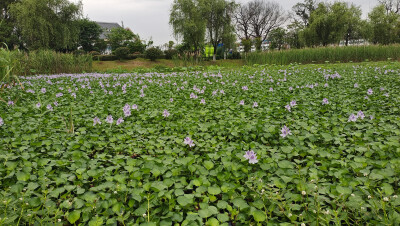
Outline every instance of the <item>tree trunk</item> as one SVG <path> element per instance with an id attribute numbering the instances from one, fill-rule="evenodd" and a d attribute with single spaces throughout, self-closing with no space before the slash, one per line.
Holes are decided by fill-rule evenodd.
<path id="1" fill-rule="evenodd" d="M 214 48 L 213 53 L 213 61 L 216 61 L 217 45 L 213 45 Z"/>

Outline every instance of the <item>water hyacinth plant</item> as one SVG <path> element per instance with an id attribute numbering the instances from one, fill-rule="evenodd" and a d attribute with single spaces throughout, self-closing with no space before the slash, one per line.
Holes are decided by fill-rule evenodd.
<path id="1" fill-rule="evenodd" d="M 400 164 L 399 145 L 400 85 L 400 63 L 381 62 L 364 64 L 265 66 L 244 67 L 236 70 L 198 71 L 167 73 L 149 72 L 145 73 L 103 74 L 96 73 L 28 76 L 19 79 L 27 91 L 22 91 L 19 86 L 5 86 L 0 106 L 0 225 L 237 225 L 399 225 L 399 186 Z M 368 95 L 368 89 L 372 89 L 372 95 Z"/>

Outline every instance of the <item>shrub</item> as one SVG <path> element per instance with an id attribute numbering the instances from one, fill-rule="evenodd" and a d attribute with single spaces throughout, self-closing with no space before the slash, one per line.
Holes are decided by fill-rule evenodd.
<path id="1" fill-rule="evenodd" d="M 177 57 L 178 52 L 177 50 L 171 49 L 169 50 L 164 51 L 165 57 L 165 59 L 173 59 L 176 55 Z"/>
<path id="2" fill-rule="evenodd" d="M 129 54 L 130 54 L 130 52 L 129 48 L 125 47 L 120 47 L 116 49 L 115 52 L 115 56 L 120 60 L 127 59 Z"/>
<path id="3" fill-rule="evenodd" d="M 95 61 L 96 60 L 103 61 L 114 61 L 118 59 L 115 55 L 98 55 L 94 56 Z"/>
<path id="4" fill-rule="evenodd" d="M 230 55 L 230 59 L 241 59 L 241 55 L 240 52 L 234 52 Z"/>
<path id="5" fill-rule="evenodd" d="M 152 60 L 150 61 L 155 61 L 155 60 L 160 58 L 161 57 L 163 53 L 162 52 L 159 48 L 152 47 L 152 48 L 147 49 L 145 52 L 145 54 L 146 58 Z"/>
<path id="6" fill-rule="evenodd" d="M 78 49 L 80 50 L 76 50 L 72 53 L 75 55 L 83 55 L 87 53 L 83 50 Z"/>
<path id="7" fill-rule="evenodd" d="M 102 55 L 97 51 L 90 51 L 89 54 L 93 56 L 98 55 Z"/>

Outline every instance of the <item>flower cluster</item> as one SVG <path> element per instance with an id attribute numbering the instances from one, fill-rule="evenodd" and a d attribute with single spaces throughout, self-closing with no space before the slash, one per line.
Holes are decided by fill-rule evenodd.
<path id="1" fill-rule="evenodd" d="M 4 125 L 4 122 L 2 118 L 0 116 L 0 127 Z"/>
<path id="2" fill-rule="evenodd" d="M 194 142 L 193 141 L 190 137 L 186 137 L 184 140 L 184 143 L 188 145 L 190 146 L 188 147 L 192 147 L 195 146 Z"/>
<path id="3" fill-rule="evenodd" d="M 258 162 L 256 154 L 253 150 L 249 150 L 248 152 L 247 150 L 244 156 L 245 159 L 249 160 L 250 165 L 251 164 L 254 164 Z"/>
<path id="4" fill-rule="evenodd" d="M 281 134 L 280 135 L 284 138 L 287 136 L 292 134 L 289 128 L 285 125 L 281 130 Z"/>
<path id="5" fill-rule="evenodd" d="M 123 107 L 123 111 L 126 118 L 127 117 L 131 116 L 131 106 L 128 104 L 127 104 Z"/>
<path id="6" fill-rule="evenodd" d="M 352 114 L 350 115 L 348 121 L 349 122 L 353 122 L 357 121 L 358 118 L 362 119 L 366 118 L 365 117 L 364 113 L 360 110 L 357 114 L 358 115 Z"/>

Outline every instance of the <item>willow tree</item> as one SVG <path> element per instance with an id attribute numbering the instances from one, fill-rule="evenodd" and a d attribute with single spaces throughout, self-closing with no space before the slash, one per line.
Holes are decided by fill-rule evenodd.
<path id="1" fill-rule="evenodd" d="M 181 39 L 183 45 L 186 50 L 194 54 L 195 57 L 199 56 L 201 51 L 204 46 L 205 35 L 206 27 L 206 22 L 202 16 L 203 16 L 199 8 L 199 0 L 174 0 L 170 13 L 170 17 L 169 24 L 172 26 L 174 35 L 177 40 Z"/>
<path id="2" fill-rule="evenodd" d="M 79 34 L 79 27 L 77 21 L 81 15 L 81 2 L 76 4 L 72 3 L 67 0 L 22 0 L 18 2 L 10 5 L 10 11 L 13 17 L 15 18 L 17 27 L 20 29 L 23 41 L 27 49 L 31 50 L 44 48 L 57 50 L 58 51 L 66 51 L 76 48 Z"/>

